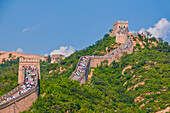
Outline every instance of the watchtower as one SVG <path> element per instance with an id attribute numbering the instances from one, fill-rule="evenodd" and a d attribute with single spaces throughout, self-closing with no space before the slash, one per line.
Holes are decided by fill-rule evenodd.
<path id="1" fill-rule="evenodd" d="M 39 74 L 38 73 L 39 77 L 40 80 L 40 59 L 38 58 L 20 58 L 19 61 L 19 67 L 18 78 L 18 82 L 19 84 L 24 82 L 25 74 L 25 67 L 28 66 L 32 66 L 37 67 Z"/>
<path id="2" fill-rule="evenodd" d="M 119 43 L 125 43 L 125 41 L 128 35 L 128 21 L 118 21 L 113 24 L 113 29 L 110 33 L 110 36 L 114 37 L 115 35 L 116 37 L 116 42 Z"/>

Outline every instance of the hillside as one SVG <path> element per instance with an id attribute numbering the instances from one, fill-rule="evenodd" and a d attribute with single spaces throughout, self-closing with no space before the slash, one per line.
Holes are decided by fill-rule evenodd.
<path id="1" fill-rule="evenodd" d="M 41 73 L 44 75 L 49 76 L 49 72 L 48 74 L 49 70 L 51 74 L 52 71 L 54 76 L 55 75 L 57 76 L 59 75 L 63 77 L 69 77 L 75 69 L 78 61 L 81 56 L 90 55 L 96 55 L 100 56 L 104 55 L 110 51 L 117 48 L 119 44 L 116 43 L 115 40 L 116 37 L 111 37 L 107 34 L 102 38 L 104 39 L 99 40 L 92 45 L 82 50 L 78 51 L 77 51 L 68 57 L 64 60 L 59 63 L 55 64 L 48 64 L 46 68 L 45 72 Z M 66 71 L 63 71 L 64 70 Z"/>
<path id="2" fill-rule="evenodd" d="M 169 105 L 170 99 L 170 94 L 169 90 L 170 86 L 169 82 L 170 68 L 170 64 L 169 60 L 170 58 L 170 54 L 168 53 L 162 52 L 157 48 L 153 48 L 149 50 L 147 49 L 143 49 L 142 52 L 136 52 L 131 55 L 126 55 L 128 56 L 123 57 L 119 63 L 113 62 L 111 66 L 101 66 L 95 69 L 94 73 L 93 71 L 93 76 L 91 80 L 93 84 L 93 87 L 98 89 L 104 92 L 110 93 L 110 89 L 114 93 L 116 100 L 118 109 L 124 111 L 133 111 L 133 107 L 138 108 L 144 111 L 153 112 L 157 111 L 161 109 L 165 109 Z M 129 68 L 130 69 L 126 69 L 122 74 L 123 69 L 128 66 Z M 166 51 L 166 48 L 162 49 L 160 50 L 162 51 Z"/>
<path id="3" fill-rule="evenodd" d="M 4 61 L 4 64 L 0 64 L 0 85 L 1 83 L 0 88 L 0 96 L 2 96 L 2 95 L 7 93 L 19 85 L 17 82 L 18 80 L 18 71 L 19 63 L 19 59 L 15 60 L 7 61 Z"/>
<path id="4" fill-rule="evenodd" d="M 144 112 L 154 112 L 168 107 L 170 101 L 169 90 L 170 86 L 169 82 L 170 68 L 170 61 L 169 63 L 170 55 L 170 48 L 167 42 L 158 42 L 153 36 L 152 42 L 148 42 L 148 39 L 146 37 L 139 35 L 130 37 L 137 40 L 134 53 L 130 55 L 125 54 L 121 59 L 120 62 L 113 62 L 110 66 L 106 65 L 95 68 L 91 79 L 86 84 L 81 86 L 78 81 L 73 81 L 67 78 L 71 75 L 75 68 L 79 58 L 84 55 L 92 55 L 97 53 L 102 55 L 107 53 L 106 48 L 110 49 L 115 47 L 120 44 L 116 44 L 114 38 L 105 35 L 105 37 L 94 45 L 87 48 L 83 50 L 77 51 L 69 57 L 57 64 L 48 64 L 42 63 L 44 68 L 42 71 L 44 74 L 41 83 L 40 95 L 38 99 L 31 108 L 30 111 L 37 112 L 43 111 L 46 112 L 103 112 Z M 127 65 L 129 68 L 126 69 Z M 50 70 L 50 74 L 48 73 Z M 156 45 L 153 44 L 156 43 Z"/>
<path id="5" fill-rule="evenodd" d="M 126 54 L 117 62 L 112 62 L 111 65 L 102 65 L 91 69 L 95 70 L 91 72 L 92 77 L 87 81 L 85 85 L 80 85 L 80 82 L 71 80 L 70 81 L 69 77 L 75 69 L 78 61 L 81 56 L 90 55 L 104 55 L 118 47 L 120 44 L 115 43 L 115 37 L 110 37 L 107 33 L 102 39 L 98 41 L 93 45 L 79 51 L 77 51 L 68 57 L 64 60 L 56 64 L 50 64 L 46 62 L 41 62 L 41 74 L 42 78 L 40 81 L 40 93 L 39 97 L 30 109 L 30 110 L 24 112 L 79 112 L 84 113 L 89 112 L 123 112 L 121 113 L 128 112 L 132 113 L 137 112 L 154 112 L 162 110 L 170 106 L 170 91 L 169 93 L 170 86 L 170 82 L 169 78 L 170 72 L 170 47 L 167 42 L 159 42 L 154 38 L 148 39 L 143 35 L 131 35 L 131 37 L 134 41 L 134 49 L 135 51 L 131 54 Z M 17 86 L 17 82 L 18 60 L 8 61 L 1 65 L 1 83 L 5 84 L 6 88 L 2 86 L 1 95 L 2 95 L 9 91 Z M 12 74 L 11 76 L 5 76 L 10 74 Z M 14 69 L 16 71 L 9 71 Z M 9 85 L 14 84 L 12 87 Z M 10 84 L 7 83 L 10 81 Z"/>

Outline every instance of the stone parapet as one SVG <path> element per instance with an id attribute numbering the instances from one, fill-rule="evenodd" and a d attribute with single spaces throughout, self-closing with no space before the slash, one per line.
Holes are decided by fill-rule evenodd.
<path id="1" fill-rule="evenodd" d="M 17 113 L 22 112 L 29 109 L 30 107 L 33 103 L 38 98 L 39 88 L 39 84 L 38 80 L 40 79 L 37 78 L 35 82 L 35 86 L 31 87 L 33 88 L 31 89 L 27 92 L 26 92 L 23 94 L 16 97 L 9 101 L 2 104 L 0 104 L 0 113 Z M 21 85 L 24 85 L 22 84 L 16 88 L 5 95 L 9 95 L 9 96 L 14 94 L 15 92 L 20 90 L 21 89 Z M 37 69 L 36 74 L 38 74 L 38 71 Z M 38 78 L 39 76 L 37 75 Z"/>
<path id="2" fill-rule="evenodd" d="M 29 108 L 32 104 L 38 97 L 39 87 L 37 87 L 30 90 L 30 91 L 14 99 L 8 103 L 6 103 L 2 105 L 0 105 L 0 113 L 18 113 L 29 109 Z"/>
<path id="3" fill-rule="evenodd" d="M 20 58 L 19 61 L 21 63 L 40 63 L 40 59 L 39 58 L 35 58 L 31 57 L 33 58 L 26 57 L 24 58 Z"/>
<path id="4" fill-rule="evenodd" d="M 46 61 L 48 59 L 44 56 L 39 55 L 29 54 L 21 53 L 13 51 L 11 52 L 0 51 L 1 55 L 0 53 L 0 62 L 1 64 L 4 58 L 6 62 L 8 59 L 9 61 L 13 59 L 17 59 L 19 57 L 26 57 L 24 58 L 28 57 L 33 58 L 38 58 L 43 61 Z"/>

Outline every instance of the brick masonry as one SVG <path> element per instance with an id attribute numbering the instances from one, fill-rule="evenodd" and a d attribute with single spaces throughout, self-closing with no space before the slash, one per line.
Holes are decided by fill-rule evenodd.
<path id="1" fill-rule="evenodd" d="M 122 55 L 123 57 L 123 52 L 127 52 L 127 54 L 131 54 L 133 51 L 133 46 L 130 47 L 124 50 L 123 51 L 118 53 L 119 54 L 114 55 L 111 57 L 91 57 L 90 63 L 90 67 L 97 67 L 97 65 L 100 66 L 102 61 L 107 60 L 108 61 L 108 65 L 110 65 L 115 59 L 115 61 L 119 61 L 119 59 Z"/>
<path id="2" fill-rule="evenodd" d="M 8 103 L 9 104 L 6 104 L 2 106 L 0 106 L 0 113 L 18 113 L 29 109 L 29 108 L 32 104 L 38 97 L 38 87 L 34 89 L 33 89 L 30 91 L 17 98 L 16 98 Z"/>
<path id="3" fill-rule="evenodd" d="M 110 36 L 114 37 L 115 35 L 116 37 L 116 42 L 119 43 L 125 43 L 125 41 L 128 35 L 128 21 L 118 21 L 113 24 L 113 28 L 111 32 L 110 31 Z M 125 32 L 121 33 L 121 30 L 124 30 L 124 31 Z M 125 31 L 124 29 L 126 29 Z"/>
<path id="4" fill-rule="evenodd" d="M 36 87 L 35 87 L 22 95 L 21 95 L 18 97 L 17 97 L 10 101 L 1 105 L 0 106 L 0 113 L 18 113 L 23 111 L 28 110 L 33 103 L 34 102 L 35 102 L 38 97 L 39 89 L 38 79 L 37 80 Z M 39 79 L 40 77 L 40 59 L 38 58 L 20 58 L 19 63 L 19 72 L 18 81 L 19 83 L 23 83 L 24 81 L 25 74 L 25 70 L 24 70 L 23 66 L 36 66 L 38 69 L 38 77 Z"/>
<path id="5" fill-rule="evenodd" d="M 42 60 L 42 61 L 46 61 L 48 59 L 44 56 L 31 54 L 26 54 L 13 51 L 11 52 L 0 51 L 0 63 L 2 63 L 3 59 L 8 60 L 17 59 L 17 58 L 22 56 L 23 57 L 27 57 L 38 58 Z"/>

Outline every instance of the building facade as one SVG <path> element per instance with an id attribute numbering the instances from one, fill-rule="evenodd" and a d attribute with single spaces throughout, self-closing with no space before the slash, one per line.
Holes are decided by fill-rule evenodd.
<path id="1" fill-rule="evenodd" d="M 65 59 L 65 56 L 60 54 L 55 54 L 57 55 L 52 55 L 51 58 L 51 63 L 56 63 L 60 62 L 60 61 Z"/>

